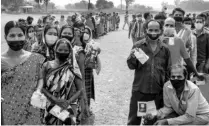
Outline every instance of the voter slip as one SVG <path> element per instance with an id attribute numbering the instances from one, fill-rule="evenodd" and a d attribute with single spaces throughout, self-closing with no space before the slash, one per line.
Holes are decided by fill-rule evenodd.
<path id="1" fill-rule="evenodd" d="M 137 104 L 138 108 L 137 115 L 139 117 L 145 116 L 147 114 L 152 114 L 153 116 L 157 115 L 157 111 L 156 106 L 154 101 L 142 102 L 138 101 Z"/>
<path id="2" fill-rule="evenodd" d="M 144 51 L 139 48 L 137 50 L 136 48 L 134 54 L 137 59 L 142 63 L 140 64 L 144 64 L 149 58 L 149 56 L 147 56 L 144 52 Z"/>

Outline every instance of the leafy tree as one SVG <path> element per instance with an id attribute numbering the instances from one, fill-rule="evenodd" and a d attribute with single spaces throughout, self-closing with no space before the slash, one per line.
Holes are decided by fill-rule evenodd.
<path id="1" fill-rule="evenodd" d="M 185 10 L 190 11 L 203 11 L 208 10 L 209 6 L 209 2 L 201 0 L 187 0 L 183 1 L 179 3 L 179 7 L 180 7 Z"/>
<path id="2" fill-rule="evenodd" d="M 180 3 L 180 0 L 174 0 L 174 3 L 176 7 L 178 7 Z"/>
<path id="3" fill-rule="evenodd" d="M 41 0 L 34 0 L 38 5 L 39 8 L 41 8 L 40 3 L 43 1 Z"/>
<path id="4" fill-rule="evenodd" d="M 106 9 L 113 8 L 114 7 L 114 3 L 110 1 L 109 2 L 106 0 L 97 0 L 96 5 L 95 6 L 99 9 Z"/>
<path id="5" fill-rule="evenodd" d="M 24 0 L 1 0 L 1 5 L 2 5 L 12 11 L 17 11 L 18 10 L 20 6 L 24 5 Z"/>
<path id="6" fill-rule="evenodd" d="M 44 4 L 46 7 L 46 11 L 47 13 L 48 5 L 50 0 L 44 0 Z"/>
<path id="7" fill-rule="evenodd" d="M 125 0 L 126 6 L 126 12 L 128 12 L 128 8 L 130 4 L 131 4 L 136 0 Z"/>

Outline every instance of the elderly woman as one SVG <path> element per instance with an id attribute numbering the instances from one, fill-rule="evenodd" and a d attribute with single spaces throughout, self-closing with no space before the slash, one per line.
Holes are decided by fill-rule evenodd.
<path id="1" fill-rule="evenodd" d="M 63 38 L 64 39 L 60 39 L 56 42 L 55 49 L 55 59 L 51 61 L 48 61 L 44 63 L 42 73 L 43 79 L 39 81 L 39 87 L 38 87 L 47 98 L 50 102 L 46 107 L 45 120 L 46 124 L 49 125 L 72 125 L 76 124 L 77 108 L 77 102 L 83 93 L 82 78 L 80 71 L 75 58 L 73 54 L 73 49 L 70 42 L 67 39 Z M 69 118 L 64 119 L 64 120 L 58 116 L 52 114 L 51 110 L 56 106 L 54 105 L 56 105 L 69 112 Z"/>
<path id="2" fill-rule="evenodd" d="M 43 31 L 42 40 L 41 42 L 37 43 L 36 42 L 33 46 L 32 44 L 32 52 L 40 53 L 41 54 L 45 57 L 46 57 L 46 59 L 47 61 L 54 60 L 55 56 L 54 55 L 54 47 L 58 38 L 58 31 L 57 27 L 53 26 L 51 26 L 47 25 L 44 29 Z"/>
<path id="3" fill-rule="evenodd" d="M 34 53 L 28 52 L 23 49 L 25 42 L 26 37 L 25 36 L 25 29 L 17 24 L 17 23 L 13 21 L 9 21 L 5 26 L 5 36 L 9 49 L 4 53 L 2 53 L 1 58 L 1 97 L 4 99 L 2 103 L 2 108 L 3 120 L 5 125 L 42 125 L 40 109 L 34 108 L 30 103 L 31 97 L 34 91 L 36 90 L 38 81 L 43 78 L 40 73 L 42 64 L 43 64 L 45 58 L 41 55 Z"/>

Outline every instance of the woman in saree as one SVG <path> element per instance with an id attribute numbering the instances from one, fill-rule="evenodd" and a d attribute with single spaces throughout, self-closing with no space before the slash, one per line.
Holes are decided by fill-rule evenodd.
<path id="1" fill-rule="evenodd" d="M 38 43 L 33 44 L 32 47 L 32 52 L 34 52 L 38 53 L 42 55 L 46 58 L 46 61 L 49 61 L 54 60 L 55 56 L 53 55 L 55 54 L 54 51 L 54 47 L 58 38 L 58 31 L 57 27 L 49 25 L 46 25 L 42 33 L 43 34 L 42 37 L 42 41 L 41 41 Z"/>
<path id="2" fill-rule="evenodd" d="M 70 43 L 67 39 L 63 38 L 64 39 L 60 39 L 56 42 L 55 49 L 55 59 L 51 61 L 48 61 L 44 63 L 42 71 L 43 79 L 39 81 L 39 87 L 38 87 L 41 91 L 47 98 L 49 101 L 46 106 L 45 118 L 45 123 L 48 125 L 72 125 L 76 124 L 77 107 L 77 103 L 78 99 L 82 97 L 83 93 L 82 81 L 82 77 L 79 68 L 75 59 L 73 55 L 73 51 L 72 47 Z M 51 110 L 56 104 L 64 110 L 66 110 L 70 113 L 69 116 L 70 118 L 66 121 L 64 121 L 50 113 Z"/>
<path id="3" fill-rule="evenodd" d="M 9 21 L 5 26 L 4 33 L 5 31 L 5 38 L 9 47 L 8 50 L 1 55 L 1 96 L 3 99 L 2 104 L 2 108 L 3 120 L 5 125 L 41 125 L 42 123 L 41 114 L 40 109 L 34 108 L 30 103 L 31 97 L 34 91 L 36 91 L 38 81 L 42 78 L 41 74 L 41 67 L 45 59 L 42 55 L 37 54 L 26 51 L 23 49 L 25 42 L 25 29 L 19 25 L 14 21 Z"/>
<path id="4" fill-rule="evenodd" d="M 37 39 L 35 35 L 35 28 L 32 26 L 28 26 L 26 30 L 26 42 L 23 49 L 27 51 L 31 51 L 32 47 L 32 46 L 34 43 L 38 43 Z"/>
<path id="5" fill-rule="evenodd" d="M 83 49 L 85 45 L 84 45 L 80 42 L 82 41 L 81 38 L 82 37 L 76 38 L 74 30 L 74 28 L 70 26 L 63 26 L 61 29 L 59 38 L 65 38 L 71 42 L 74 46 L 73 47 L 77 48 L 76 52 L 73 53 L 76 58 L 76 62 L 77 61 L 82 74 L 82 79 L 83 85 L 81 86 L 85 86 L 85 81 L 83 77 L 84 77 L 84 61 L 85 55 Z M 85 112 L 81 111 L 81 113 L 79 117 L 79 119 L 80 121 L 82 117 L 85 118 L 85 113 L 88 113 L 88 105 L 83 102 L 87 101 L 87 99 L 86 92 L 84 91 L 83 99 L 81 99 L 81 106 L 85 106 Z M 80 26 L 83 26 L 82 22 Z M 82 27 L 77 27 L 80 28 L 82 29 Z M 76 26 L 78 26 L 77 24 Z M 79 40 L 76 40 L 77 39 Z"/>

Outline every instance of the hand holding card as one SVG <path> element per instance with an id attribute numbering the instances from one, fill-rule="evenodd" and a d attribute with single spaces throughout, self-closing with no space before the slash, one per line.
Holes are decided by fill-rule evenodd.
<path id="1" fill-rule="evenodd" d="M 144 53 L 144 51 L 139 48 L 137 50 L 136 48 L 134 54 L 137 59 L 143 64 L 150 58 Z"/>

